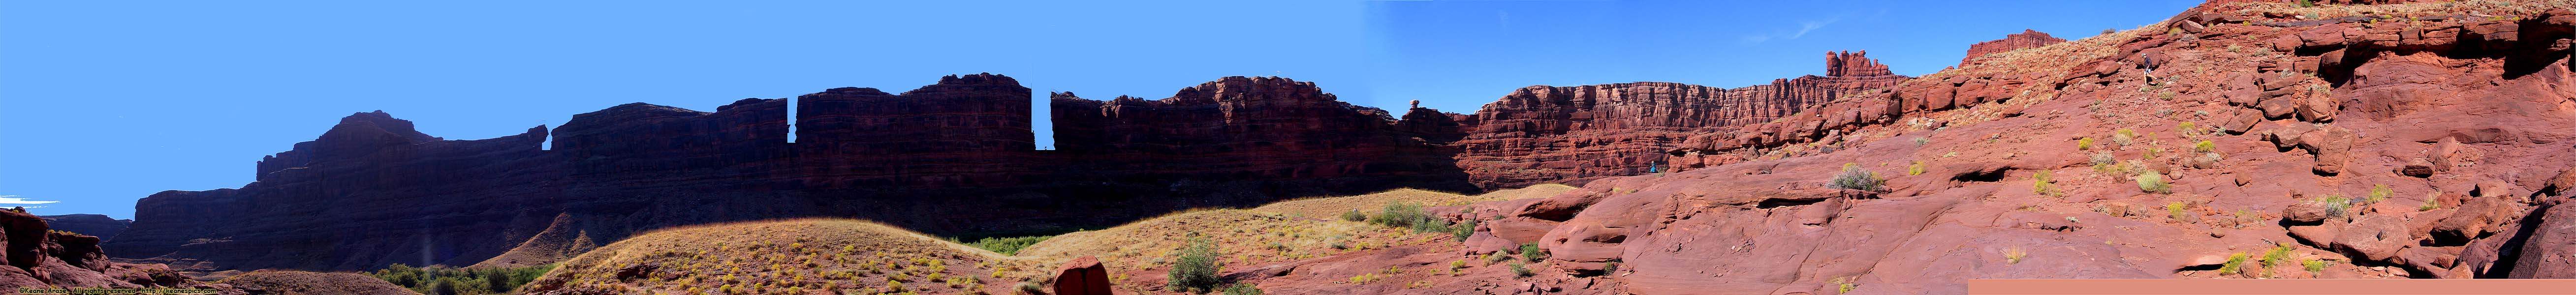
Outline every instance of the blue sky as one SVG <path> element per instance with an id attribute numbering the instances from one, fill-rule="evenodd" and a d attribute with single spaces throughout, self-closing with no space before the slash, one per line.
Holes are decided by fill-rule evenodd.
<path id="1" fill-rule="evenodd" d="M 1449 112 L 1469 112 L 1520 86 L 1661 81 L 1735 87 L 1821 72 L 1823 51 L 1866 50 L 1901 74 L 1922 75 L 1955 64 L 1969 44 L 2032 28 L 2071 39 L 2160 21 L 2197 1 L 2020 1 L 1963 5 L 1941 1 L 1501 1 L 911 2 L 615 3 L 172 2 L 0 1 L 0 206 L 29 206 L 37 214 L 95 213 L 130 219 L 134 200 L 158 191 L 233 188 L 249 182 L 255 161 L 317 136 L 349 113 L 382 110 L 416 122 L 422 132 L 451 139 L 479 139 L 515 134 L 533 125 L 558 125 L 573 115 L 634 101 L 705 110 L 745 97 L 782 98 L 848 85 L 902 91 L 934 82 L 941 75 L 989 72 L 1012 76 L 1037 92 L 1032 101 L 1043 116 L 1045 92 L 1068 90 L 1096 100 L 1125 95 L 1156 98 L 1217 77 L 1273 75 L 1314 82 L 1352 103 L 1400 111 L 1409 99 Z M 1048 145 L 1046 122 L 1039 118 L 1040 146 Z"/>

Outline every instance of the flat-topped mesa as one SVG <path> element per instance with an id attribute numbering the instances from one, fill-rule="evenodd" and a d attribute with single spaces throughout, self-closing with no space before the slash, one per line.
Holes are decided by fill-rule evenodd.
<path id="1" fill-rule="evenodd" d="M 1094 166 L 1136 179 L 1217 181 L 1334 179 L 1346 177 L 1418 175 L 1452 165 L 1430 151 L 1435 147 L 1395 128 L 1397 123 L 1386 110 L 1349 104 L 1318 88 L 1315 83 L 1274 77 L 1228 77 L 1175 91 L 1172 97 L 1156 100 L 1122 96 L 1105 101 L 1086 100 L 1069 93 L 1051 93 L 1051 111 L 1058 149 L 1077 164 L 1118 164 Z"/>
<path id="2" fill-rule="evenodd" d="M 2026 29 L 2023 33 L 2010 34 L 2002 39 L 1980 42 L 1970 46 L 1965 57 L 1961 60 L 1961 67 L 1972 63 L 1977 59 L 1990 54 L 2007 52 L 2020 49 L 2035 48 L 2065 42 L 2066 40 L 2053 37 L 2046 33 Z"/>
<path id="3" fill-rule="evenodd" d="M 1864 76 L 1881 76 L 1894 75 L 1887 66 L 1879 63 L 1872 59 L 1865 57 L 1866 50 L 1855 52 L 1851 51 L 1827 52 L 1827 77 Z"/>

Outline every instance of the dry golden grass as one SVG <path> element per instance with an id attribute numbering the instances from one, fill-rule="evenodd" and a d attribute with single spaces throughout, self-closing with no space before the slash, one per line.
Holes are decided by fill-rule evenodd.
<path id="1" fill-rule="evenodd" d="M 1443 206 L 1527 198 L 1543 198 L 1574 189 L 1574 187 L 1558 184 L 1540 184 L 1524 188 L 1501 190 L 1473 196 L 1413 189 L 1399 189 L 1362 195 L 1350 196 L 1305 198 L 1278 202 L 1250 209 L 1254 211 L 1286 214 L 1293 217 L 1331 218 L 1347 211 L 1356 210 L 1373 213 L 1389 203 L 1398 201 L 1411 202 L 1428 206 Z"/>
<path id="2" fill-rule="evenodd" d="M 995 287 L 990 272 L 1014 267 L 995 263 L 1002 255 L 881 224 L 860 220 L 811 218 L 699 225 L 658 230 L 613 243 L 565 261 L 563 265 L 531 285 L 531 290 L 558 290 L 708 294 L 868 294 L 891 293 L 942 294 L 1006 293 L 1007 283 Z M 622 269 L 645 264 L 657 265 L 661 269 L 641 277 L 617 277 Z"/>
<path id="3" fill-rule="evenodd" d="M 1333 218 L 1335 214 L 1355 209 L 1374 212 L 1390 202 L 1410 202 L 1435 206 L 1550 196 L 1575 188 L 1562 185 L 1546 184 L 1473 196 L 1401 188 L 1367 195 L 1290 200 L 1251 209 L 1203 209 L 1169 214 L 1106 229 L 1071 233 L 1053 237 L 1008 256 L 873 222 L 842 219 L 796 219 L 687 226 L 653 231 L 610 244 L 564 261 L 561 267 L 531 285 L 532 290 L 576 290 L 618 293 L 653 292 L 723 294 L 736 293 L 893 294 L 1008 294 L 1015 283 L 1051 280 L 1057 265 L 1082 256 L 1096 256 L 1112 269 L 1112 278 L 1123 290 L 1140 291 L 1149 285 L 1127 279 L 1124 271 L 1162 268 L 1194 237 L 1218 241 L 1221 265 L 1246 265 L 1323 257 L 1346 252 L 1451 241 L 1446 233 L 1425 233 Z M 641 278 L 618 278 L 619 270 L 648 263 L 663 269 Z M 959 285 L 944 279 L 972 280 Z"/>
<path id="4" fill-rule="evenodd" d="M 1327 218 L 1297 218 L 1281 213 L 1234 209 L 1211 209 L 1176 213 L 1102 230 L 1071 233 L 1052 238 L 1024 249 L 1014 258 L 1035 262 L 1058 263 L 1083 256 L 1096 256 L 1115 273 L 1129 270 L 1165 267 L 1192 238 L 1204 238 L 1218 243 L 1220 268 L 1235 270 L 1245 266 L 1322 257 L 1348 252 L 1400 246 L 1450 242 L 1448 234 L 1439 233 L 1413 233 L 1408 230 Z M 1135 290 L 1148 286 L 1113 275 L 1112 280 L 1123 290 Z"/>

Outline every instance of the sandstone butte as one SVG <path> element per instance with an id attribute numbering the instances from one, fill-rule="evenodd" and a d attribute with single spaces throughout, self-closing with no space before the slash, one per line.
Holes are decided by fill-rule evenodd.
<path id="1" fill-rule="evenodd" d="M 140 202 L 136 223 L 105 246 L 108 253 L 200 271 L 279 268 L 358 270 L 427 257 L 446 266 L 546 264 L 641 231 L 677 225 L 797 216 L 862 217 L 929 232 L 962 233 L 1111 224 L 1191 207 L 1251 205 L 1292 196 L 1356 193 L 1398 187 L 1483 190 L 1561 181 L 1582 187 L 1552 197 L 1434 207 L 1441 219 L 1482 221 L 1464 241 L 1375 249 L 1273 264 L 1226 266 L 1226 278 L 1282 294 L 1411 292 L 1407 282 L 1353 283 L 1356 275 L 1444 263 L 1531 244 L 1547 252 L 1524 278 L 1494 266 L 1423 281 L 1429 292 L 1699 294 L 1963 293 L 1970 278 L 2571 278 L 2576 269 L 2576 206 L 2561 206 L 2575 187 L 2576 74 L 2570 74 L 2571 3 L 2563 1 L 2325 5 L 2218 0 L 2148 27 L 2062 43 L 2026 32 L 1990 43 L 2013 49 L 1920 77 L 1896 76 L 1858 52 L 1829 54 L 1827 73 L 1732 90 L 1652 82 L 1520 89 L 1470 115 L 1413 108 L 1401 115 L 1340 102 L 1308 82 L 1235 76 L 1180 90 L 1169 98 L 1092 100 L 1052 93 L 1060 150 L 1030 150 L 1025 88 L 1000 75 L 963 75 L 897 95 L 867 88 L 841 88 L 799 97 L 798 142 L 786 142 L 785 99 L 747 99 L 707 112 L 638 103 L 577 115 L 562 127 L 485 140 L 442 140 L 381 112 L 354 114 L 317 139 L 260 161 L 258 181 L 238 189 L 162 192 Z M 1107 265 L 1120 285 L 1159 286 L 1158 265 Z M 1828 185 L 1847 170 L 1884 181 L 1862 190 Z M 2275 254 L 2295 261 L 2228 263 L 2230 256 Z M 985 221 L 1009 215 L 1008 227 Z M 538 148 L 551 133 L 555 149 Z"/>

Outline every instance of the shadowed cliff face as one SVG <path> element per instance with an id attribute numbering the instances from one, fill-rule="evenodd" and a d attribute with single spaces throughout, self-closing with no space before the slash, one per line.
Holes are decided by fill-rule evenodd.
<path id="1" fill-rule="evenodd" d="M 861 217 L 943 235 L 984 235 L 1096 228 L 1188 208 L 1254 205 L 1292 197 L 1362 193 L 1403 187 L 1464 191 L 1646 173 L 1690 132 L 1767 121 L 1807 104 L 1905 79 L 1855 53 L 1834 55 L 1831 63 L 1873 76 L 1810 76 L 1732 90 L 1662 82 L 1525 88 L 1469 116 L 1411 107 L 1400 120 L 1387 111 L 1343 103 L 1312 83 L 1276 78 L 1231 77 L 1186 88 L 1160 101 L 1126 97 L 1099 102 L 1056 92 L 1051 103 L 1060 150 L 1033 150 L 1026 88 L 1006 76 L 983 74 L 945 77 L 938 83 L 896 95 L 869 88 L 838 88 L 794 98 L 797 142 L 788 142 L 787 99 L 744 99 L 708 112 L 635 102 L 579 115 L 553 131 L 555 150 L 537 149 L 549 131 L 538 127 L 523 135 L 481 140 L 440 140 L 382 112 L 354 113 L 319 138 L 260 161 L 258 181 L 237 189 L 162 192 L 138 202 L 138 223 L 108 246 L 116 255 L 168 262 L 196 271 L 274 268 L 329 270 L 370 269 L 393 263 L 424 265 L 522 265 L 547 263 L 641 231 L 678 225 L 809 216 Z"/>
<path id="2" fill-rule="evenodd" d="M 51 225 L 52 229 L 94 236 L 104 240 L 112 238 L 131 224 L 133 220 L 125 220 L 113 219 L 105 215 L 91 214 L 68 214 L 64 215 L 57 215 L 41 216 Z"/>

